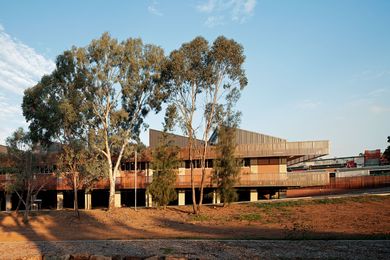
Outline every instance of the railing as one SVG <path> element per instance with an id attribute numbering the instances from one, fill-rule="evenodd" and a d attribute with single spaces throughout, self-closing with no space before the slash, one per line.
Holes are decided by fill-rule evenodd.
<path id="1" fill-rule="evenodd" d="M 329 153 L 329 141 L 306 141 L 304 142 L 287 142 L 283 143 L 261 144 L 246 144 L 238 145 L 236 151 L 237 156 L 242 157 L 249 157 L 272 156 L 286 156 L 309 155 L 323 155 Z"/>
<path id="2" fill-rule="evenodd" d="M 261 173 L 261 174 L 242 171 L 239 175 L 236 187 L 302 187 L 328 185 L 329 183 L 329 175 L 323 172 L 297 173 Z M 135 187 L 140 188 L 146 188 L 153 180 L 153 176 L 149 175 L 147 171 L 139 171 L 137 174 L 136 184 L 134 172 L 128 171 L 120 173 L 116 180 L 116 189 L 134 189 Z M 65 178 L 50 174 L 46 174 L 42 175 L 38 175 L 35 181 L 36 184 L 45 184 L 44 189 L 49 190 L 71 190 L 72 188 L 71 183 Z M 191 187 L 191 176 L 187 173 L 177 175 L 176 184 L 175 183 L 176 188 L 187 188 Z M 217 183 L 213 180 L 211 169 L 207 169 L 204 183 L 205 187 L 215 187 Z M 102 179 L 92 185 L 94 189 L 106 189 L 109 187 L 109 183 L 108 179 Z M 201 181 L 201 171 L 195 171 L 193 177 L 195 186 L 199 188 Z M 5 176 L 0 176 L 0 183 L 7 183 Z"/>
<path id="3" fill-rule="evenodd" d="M 278 143 L 256 144 L 241 144 L 237 145 L 235 152 L 236 157 L 240 158 L 257 157 L 274 157 L 301 156 L 313 156 L 315 157 L 324 155 L 329 154 L 329 141 L 304 141 L 302 142 L 284 142 Z M 208 158 L 218 158 L 218 153 L 215 146 L 209 146 L 207 153 Z M 180 158 L 189 158 L 188 149 L 182 148 L 180 152 Z M 199 159 L 201 155 L 201 150 L 199 149 L 194 151 L 193 157 L 196 159 Z"/>

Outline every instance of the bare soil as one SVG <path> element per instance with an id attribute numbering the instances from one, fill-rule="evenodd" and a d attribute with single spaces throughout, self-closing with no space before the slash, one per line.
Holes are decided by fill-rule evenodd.
<path id="1" fill-rule="evenodd" d="M 181 207 L 170 207 L 165 210 L 153 209 L 140 209 L 136 211 L 130 208 L 122 208 L 111 211 L 99 210 L 81 211 L 81 218 L 77 220 L 72 210 L 33 212 L 29 224 L 23 224 L 21 215 L 13 213 L 0 213 L 0 242 L 12 241 L 73 240 L 116 240 L 170 238 L 186 239 L 390 239 L 390 196 L 362 196 L 350 198 L 292 201 L 265 203 L 234 204 L 227 207 L 203 206 L 201 216 L 191 215 L 191 206 Z"/>

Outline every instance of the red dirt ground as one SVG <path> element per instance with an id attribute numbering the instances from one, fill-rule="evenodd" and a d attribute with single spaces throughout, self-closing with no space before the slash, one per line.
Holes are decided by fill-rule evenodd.
<path id="1" fill-rule="evenodd" d="M 171 207 L 166 210 L 148 209 L 140 209 L 136 211 L 129 208 L 121 208 L 110 212 L 102 210 L 81 211 L 81 219 L 76 219 L 72 210 L 34 212 L 28 225 L 22 224 L 22 218 L 14 213 L 0 213 L 0 241 L 74 240 L 142 239 L 147 238 L 190 238 L 235 239 L 339 239 L 390 238 L 390 196 L 361 196 L 363 197 L 293 202 L 235 204 L 228 207 L 219 207 L 203 206 L 202 216 L 194 216 L 191 212 L 191 207 Z"/>

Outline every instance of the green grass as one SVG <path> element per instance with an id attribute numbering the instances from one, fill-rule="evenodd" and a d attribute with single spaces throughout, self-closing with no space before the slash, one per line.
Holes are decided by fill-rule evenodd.
<path id="1" fill-rule="evenodd" d="M 260 221 L 262 220 L 262 216 L 260 214 L 254 213 L 248 213 L 246 214 L 239 215 L 235 218 L 238 220 L 243 221 L 251 221 L 249 222 L 256 221 Z"/>
<path id="2" fill-rule="evenodd" d="M 173 253 L 174 251 L 174 249 L 172 248 L 160 248 L 160 250 L 164 255 L 168 255 Z"/>
<path id="3" fill-rule="evenodd" d="M 266 210 L 275 209 L 282 209 L 288 207 L 292 207 L 306 205 L 313 205 L 336 204 L 341 204 L 351 202 L 359 202 L 357 203 L 370 202 L 381 201 L 387 198 L 387 196 L 381 196 L 383 197 L 375 196 L 360 196 L 356 197 L 336 198 L 322 199 L 302 200 L 282 201 L 278 202 L 260 203 L 253 203 L 252 205 Z"/>
<path id="4" fill-rule="evenodd" d="M 206 215 L 193 215 L 190 217 L 190 221 L 201 222 L 205 221 L 209 221 L 210 219 L 210 217 Z"/>

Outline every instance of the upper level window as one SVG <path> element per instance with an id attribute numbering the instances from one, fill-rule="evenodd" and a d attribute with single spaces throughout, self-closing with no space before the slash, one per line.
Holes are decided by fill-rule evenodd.
<path id="1" fill-rule="evenodd" d="M 250 167 L 250 158 L 244 158 L 243 162 L 243 166 L 246 167 Z"/>

